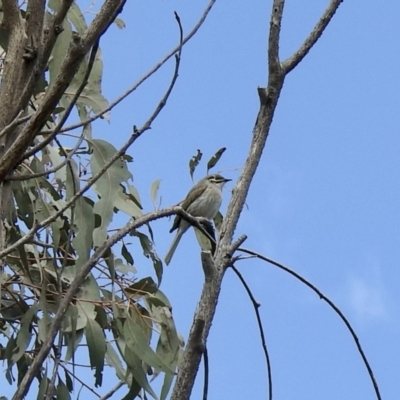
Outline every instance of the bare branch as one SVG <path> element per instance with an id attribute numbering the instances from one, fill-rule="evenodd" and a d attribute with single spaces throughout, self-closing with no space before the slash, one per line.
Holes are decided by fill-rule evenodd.
<path id="1" fill-rule="evenodd" d="M 268 383 L 269 391 L 269 400 L 272 400 L 272 378 L 271 365 L 268 351 L 266 343 L 264 331 L 259 311 L 260 303 L 257 302 L 250 288 L 240 272 L 234 265 L 231 265 L 231 268 L 238 277 L 245 289 L 252 303 L 256 316 L 260 334 L 263 349 L 266 360 L 267 366 Z"/>
<path id="2" fill-rule="evenodd" d="M 274 0 L 271 17 L 270 24 L 269 42 L 268 49 L 268 57 L 269 75 L 273 75 L 280 69 L 279 50 L 279 44 L 281 27 L 281 23 L 282 19 L 285 0 Z"/>
<path id="3" fill-rule="evenodd" d="M 261 158 L 267 140 L 273 117 L 284 82 L 285 74 L 279 60 L 279 43 L 281 23 L 284 4 L 284 0 L 274 0 L 272 8 L 269 37 L 268 58 L 269 71 L 267 88 L 257 88 L 260 101 L 260 107 L 253 131 L 253 135 L 248 156 L 241 174 L 234 189 L 220 232 L 220 237 L 215 254 L 214 262 L 216 269 L 213 280 L 204 284 L 198 307 L 193 320 L 200 319 L 205 322 L 204 327 L 203 340 L 204 344 L 207 339 L 216 308 L 223 278 L 226 267 L 232 264 L 231 252 L 233 248 L 231 244 L 234 232 L 248 193 L 249 188 Z M 189 400 L 201 357 L 192 352 L 188 345 L 185 349 L 171 397 L 171 400 Z M 189 334 L 189 342 L 192 333 Z"/>
<path id="4" fill-rule="evenodd" d="M 6 135 L 11 132 L 19 125 L 23 122 L 27 121 L 30 117 L 31 116 L 28 116 L 21 118 L 24 112 L 22 109 L 13 120 L 6 126 L 3 129 L 0 133 L 0 139 Z"/>
<path id="5" fill-rule="evenodd" d="M 213 279 L 215 272 L 215 268 L 213 260 L 210 252 L 208 251 L 202 251 L 201 254 L 202 266 L 204 271 L 205 277 L 205 279 L 210 281 Z"/>
<path id="6" fill-rule="evenodd" d="M 269 263 L 285 271 L 299 280 L 308 287 L 312 290 L 334 310 L 339 316 L 342 320 L 346 326 L 350 333 L 354 341 L 364 363 L 366 367 L 375 391 L 378 400 L 382 400 L 376 379 L 375 378 L 371 367 L 362 348 L 359 340 L 355 332 L 350 323 L 338 307 L 316 287 L 303 277 L 294 271 L 284 265 L 262 255 L 254 251 L 248 249 L 242 248 L 238 250 L 253 256 Z"/>
<path id="7" fill-rule="evenodd" d="M 18 2 L 14 0 L 3 0 L 2 2 L 2 6 L 4 14 L 3 22 L 2 22 L 6 30 L 10 31 L 20 24 L 20 12 L 18 6 Z"/>
<path id="8" fill-rule="evenodd" d="M 316 25 L 313 30 L 298 50 L 290 57 L 282 63 L 282 67 L 286 75 L 293 70 L 302 60 L 319 39 L 340 5 L 344 0 L 331 0 L 331 1 L 321 18 Z"/>

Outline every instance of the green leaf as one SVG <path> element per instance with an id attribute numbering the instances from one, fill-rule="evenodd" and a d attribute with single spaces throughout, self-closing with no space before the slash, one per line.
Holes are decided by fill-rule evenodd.
<path id="1" fill-rule="evenodd" d="M 77 232 L 72 241 L 74 248 L 78 254 L 78 258 L 76 265 L 77 270 L 80 270 L 81 266 L 89 259 L 92 245 L 94 226 L 95 222 L 94 217 L 94 210 L 89 201 L 87 201 L 85 197 L 80 197 L 75 203 L 73 217 L 74 215 L 73 223 L 77 228 Z M 67 179 L 66 183 L 67 201 L 80 190 L 80 185 L 78 176 L 76 163 L 73 160 L 70 164 L 71 168 L 67 168 Z M 70 173 L 72 168 L 73 175 Z"/>
<path id="2" fill-rule="evenodd" d="M 134 218 L 138 218 L 139 217 L 143 214 L 140 207 L 136 204 L 138 203 L 134 201 L 131 196 L 123 192 L 125 190 L 124 189 L 121 184 L 120 190 L 117 195 L 113 203 L 114 206 L 119 210 Z"/>
<path id="3" fill-rule="evenodd" d="M 174 373 L 160 358 L 149 345 L 149 340 L 144 331 L 143 318 L 140 314 L 135 311 L 132 312 L 137 316 L 133 319 L 128 317 L 124 324 L 124 337 L 127 345 L 132 351 L 136 355 L 145 363 L 164 372 Z"/>
<path id="4" fill-rule="evenodd" d="M 109 343 L 106 344 L 106 349 L 105 358 L 108 364 L 114 367 L 117 376 L 120 380 L 125 381 L 125 378 L 126 372 L 118 355 L 113 346 Z"/>
<path id="5" fill-rule="evenodd" d="M 62 64 L 65 58 L 69 48 L 72 38 L 72 31 L 70 22 L 65 18 L 62 23 L 62 32 L 57 36 L 57 40 L 53 48 L 49 64 L 50 83 L 53 83 L 60 70 Z M 48 5 L 53 11 L 57 11 L 59 7 L 60 3 L 55 0 L 50 0 Z M 50 13 L 46 11 L 46 17 L 49 21 L 52 17 Z"/>
<path id="6" fill-rule="evenodd" d="M 124 354 L 124 359 L 129 367 L 129 371 L 133 377 L 143 389 L 147 392 L 155 399 L 157 399 L 157 396 L 149 384 L 147 380 L 146 374 L 143 368 L 142 362 L 135 352 L 128 346 L 126 346 Z"/>
<path id="7" fill-rule="evenodd" d="M 132 199 L 140 209 L 144 209 L 143 208 L 141 205 L 141 201 L 139 193 L 136 188 L 132 185 L 131 184 L 127 184 L 128 190 L 129 190 L 129 194 Z"/>
<path id="8" fill-rule="evenodd" d="M 155 208 L 157 208 L 156 203 L 157 205 L 157 197 L 161 182 L 161 179 L 156 179 L 152 184 L 150 190 L 150 196 Z"/>
<path id="9" fill-rule="evenodd" d="M 207 167 L 207 175 L 209 171 L 209 170 L 213 168 L 218 162 L 221 157 L 226 150 L 226 148 L 224 147 L 220 149 L 219 149 L 209 161 L 208 160 Z"/>
<path id="10" fill-rule="evenodd" d="M 61 379 L 59 378 L 56 392 L 57 400 L 70 400 L 71 398 L 68 389 Z"/>
<path id="11" fill-rule="evenodd" d="M 101 199 L 94 205 L 94 213 L 101 216 L 101 225 L 93 231 L 94 246 L 97 247 L 104 243 L 107 238 L 107 228 L 112 220 L 114 209 L 114 204 L 121 190 L 121 183 L 128 180 L 132 177 L 126 166 L 126 162 L 121 158 L 113 163 L 104 173 L 100 179 L 92 186 Z M 91 142 L 93 153 L 90 161 L 93 175 L 97 174 L 103 167 L 106 163 L 117 151 L 114 146 L 104 140 L 96 139 Z"/>
<path id="12" fill-rule="evenodd" d="M 159 257 L 155 251 L 152 243 L 148 237 L 144 234 L 138 231 L 132 231 L 130 235 L 138 237 L 143 250 L 143 254 L 148 258 L 149 258 L 153 261 L 153 265 L 158 281 L 158 285 L 160 286 L 162 280 L 163 270 L 163 266 L 161 261 Z"/>
<path id="13" fill-rule="evenodd" d="M 189 169 L 191 178 L 193 179 L 193 175 L 197 167 L 201 160 L 203 154 L 198 148 L 197 153 L 197 154 L 193 156 L 189 162 Z"/>
<path id="14" fill-rule="evenodd" d="M 72 358 L 82 339 L 84 334 L 84 329 L 80 329 L 75 331 L 75 335 L 69 332 L 64 333 L 64 339 L 67 346 L 67 351 L 65 357 L 65 362 L 68 362 Z"/>
<path id="15" fill-rule="evenodd" d="M 121 253 L 124 258 L 125 258 L 126 262 L 133 266 L 134 262 L 134 261 L 132 256 L 125 244 L 123 244 Z"/>
<path id="16" fill-rule="evenodd" d="M 46 362 L 44 369 L 44 373 L 42 378 L 40 382 L 38 396 L 37 395 L 37 400 L 43 400 L 45 397 L 49 381 L 47 378 L 47 364 Z"/>
<path id="17" fill-rule="evenodd" d="M 140 392 L 141 391 L 141 387 L 136 380 L 132 378 L 132 380 L 129 392 L 124 396 L 122 400 L 131 400 L 135 399 Z"/>
<path id="18" fill-rule="evenodd" d="M 122 259 L 118 258 L 116 258 L 114 263 L 115 265 L 115 269 L 119 272 L 123 274 L 127 274 L 131 272 L 132 273 L 136 274 L 137 272 L 136 268 L 131 265 L 127 264 L 129 265 L 123 263 Z"/>
<path id="19" fill-rule="evenodd" d="M 21 324 L 16 340 L 16 345 L 18 350 L 13 353 L 12 360 L 15 364 L 24 354 L 29 345 L 32 335 L 30 331 L 30 327 L 32 320 L 36 313 L 38 309 L 37 304 L 33 304 L 24 315 L 21 320 Z"/>
<path id="20" fill-rule="evenodd" d="M 104 367 L 104 362 L 106 350 L 106 343 L 103 331 L 99 325 L 95 320 L 88 318 L 87 323 L 85 329 L 86 339 L 88 346 L 91 368 L 95 370 L 95 387 L 101 386 L 102 382 L 102 374 Z"/>
<path id="21" fill-rule="evenodd" d="M 154 294 L 157 290 L 157 286 L 153 279 L 150 277 L 146 277 L 131 285 L 125 289 L 125 292 L 133 296 L 130 298 L 135 298 L 135 297 L 139 298 L 144 296 L 148 294 Z"/>
<path id="22" fill-rule="evenodd" d="M 71 22 L 72 23 L 79 34 L 83 34 L 87 28 L 87 25 L 83 15 L 79 7 L 76 2 L 73 2 L 67 13 L 67 17 Z"/>
<path id="23" fill-rule="evenodd" d="M 118 18 L 114 18 L 116 19 L 113 21 L 117 26 L 120 29 L 124 29 L 126 27 L 125 23 L 122 19 Z"/>

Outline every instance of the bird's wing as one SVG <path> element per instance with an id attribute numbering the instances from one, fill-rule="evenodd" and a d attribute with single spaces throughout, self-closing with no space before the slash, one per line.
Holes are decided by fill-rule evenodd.
<path id="1" fill-rule="evenodd" d="M 204 191 L 206 190 L 207 186 L 200 186 L 195 185 L 189 192 L 185 199 L 181 204 L 181 206 L 186 212 L 190 206 L 197 198 L 201 196 Z M 176 215 L 171 230 L 170 228 L 170 233 L 179 228 L 180 224 L 182 218 L 178 215 Z"/>

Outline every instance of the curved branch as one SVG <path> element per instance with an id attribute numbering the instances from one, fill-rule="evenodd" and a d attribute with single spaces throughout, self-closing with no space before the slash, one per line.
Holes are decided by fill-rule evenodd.
<path id="1" fill-rule="evenodd" d="M 242 248 L 238 250 L 253 256 L 269 263 L 287 272 L 293 276 L 304 284 L 312 290 L 334 310 L 342 320 L 349 331 L 354 341 L 364 363 L 366 367 L 375 391 L 376 396 L 378 400 L 382 400 L 377 382 L 375 378 L 371 367 L 362 348 L 359 340 L 355 332 L 350 323 L 344 315 L 336 305 L 317 288 L 307 280 L 297 273 L 284 265 L 277 262 L 258 253 L 248 249 Z"/>
<path id="2" fill-rule="evenodd" d="M 242 275 L 236 267 L 232 264 L 230 267 L 238 277 L 245 289 L 252 303 L 256 316 L 260 334 L 263 349 L 266 360 L 267 366 L 268 383 L 269 391 L 269 400 L 272 400 L 272 378 L 271 365 L 268 351 L 266 343 L 264 331 L 259 311 L 260 303 L 258 303 L 254 297 L 250 288 L 245 280 Z"/>
<path id="3" fill-rule="evenodd" d="M 306 39 L 299 49 L 290 57 L 282 63 L 282 67 L 286 74 L 292 71 L 302 60 L 319 39 L 327 26 L 336 12 L 343 0 L 331 0 L 329 5 L 309 36 Z"/>

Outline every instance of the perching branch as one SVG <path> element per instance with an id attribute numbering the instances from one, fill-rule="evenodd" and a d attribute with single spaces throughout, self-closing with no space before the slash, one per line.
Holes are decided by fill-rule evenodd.
<path id="1" fill-rule="evenodd" d="M 38 353 L 32 362 L 29 369 L 25 375 L 12 399 L 15 400 L 22 400 L 27 393 L 34 377 L 36 376 L 53 345 L 54 340 L 61 326 L 65 314 L 71 302 L 85 279 L 92 269 L 109 249 L 132 231 L 136 230 L 154 220 L 175 214 L 178 210 L 176 208 L 166 209 L 167 210 L 153 212 L 131 221 L 113 235 L 100 246 L 93 254 L 87 262 L 83 265 L 60 302 L 57 312 L 53 319 L 51 324 L 48 328 L 46 338 L 43 342 L 41 347 Z"/>
<path id="2" fill-rule="evenodd" d="M 240 248 L 239 251 L 253 256 L 269 263 L 287 272 L 299 280 L 304 284 L 311 289 L 335 311 L 339 316 L 342 320 L 349 331 L 354 341 L 364 363 L 366 367 L 370 378 L 372 383 L 378 400 L 382 400 L 377 382 L 375 378 L 371 367 L 363 350 L 359 340 L 355 332 L 350 323 L 338 307 L 316 287 L 296 272 L 285 266 L 284 265 L 251 250 L 243 248 Z"/>

